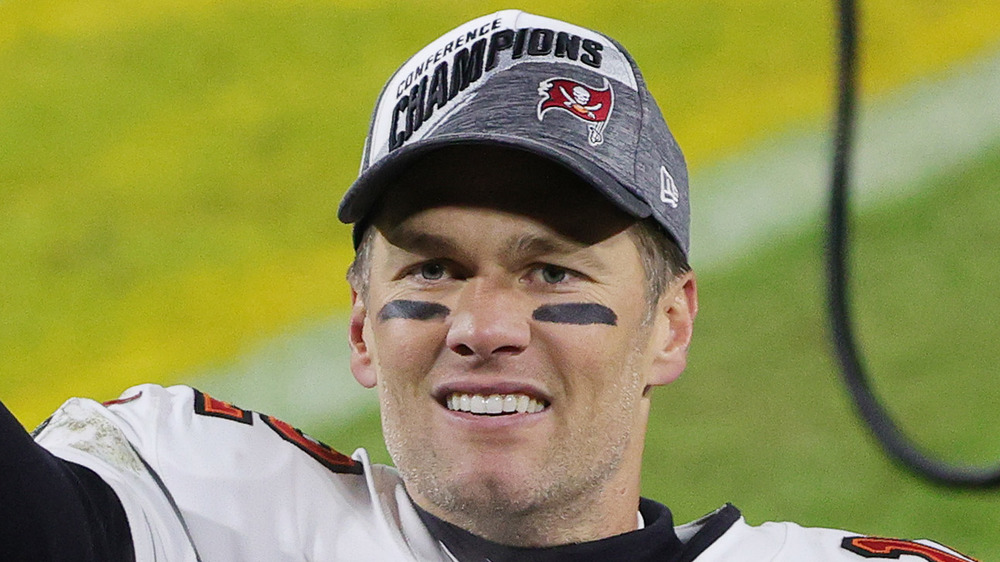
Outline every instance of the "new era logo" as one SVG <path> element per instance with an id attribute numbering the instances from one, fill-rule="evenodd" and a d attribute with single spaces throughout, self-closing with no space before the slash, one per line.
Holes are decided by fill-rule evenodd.
<path id="1" fill-rule="evenodd" d="M 665 166 L 661 166 L 660 171 L 660 200 L 664 203 L 669 205 L 673 208 L 677 208 L 679 201 L 680 195 L 674 180 L 667 170 Z"/>

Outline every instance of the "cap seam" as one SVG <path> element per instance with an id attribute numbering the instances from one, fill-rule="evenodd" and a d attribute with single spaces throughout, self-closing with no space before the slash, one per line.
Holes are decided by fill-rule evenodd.
<path id="1" fill-rule="evenodd" d="M 636 91 L 638 95 L 639 123 L 634 145 L 631 156 L 633 168 L 632 171 L 632 181 L 638 184 L 639 180 L 638 173 L 639 165 L 638 154 L 641 143 L 642 135 L 645 125 L 645 104 L 647 100 L 645 98 L 648 88 L 643 77 L 638 70 L 638 67 L 631 55 L 618 41 L 610 37 L 604 36 L 621 52 L 628 62 L 636 84 Z M 639 198 L 637 186 L 625 186 L 631 191 Z M 651 211 L 655 213 L 652 202 L 646 201 Z"/>

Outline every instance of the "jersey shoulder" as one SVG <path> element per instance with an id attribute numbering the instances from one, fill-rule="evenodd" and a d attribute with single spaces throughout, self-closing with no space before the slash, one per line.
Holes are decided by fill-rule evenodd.
<path id="1" fill-rule="evenodd" d="M 698 562 L 768 560 L 774 562 L 787 562 L 807 560 L 818 562 L 859 562 L 865 560 L 896 560 L 902 562 L 979 562 L 974 559 L 939 543 L 925 539 L 915 540 L 870 536 L 843 530 L 825 528 L 805 527 L 789 522 L 769 522 L 756 526 L 749 525 L 742 516 L 697 559 Z"/>
<path id="2" fill-rule="evenodd" d="M 124 506 L 137 541 L 137 559 L 182 560 L 197 558 L 208 560 L 286 560 L 290 552 L 309 559 L 356 559 L 358 550 L 371 553 L 373 559 L 404 559 L 410 538 L 392 523 L 405 506 L 396 504 L 403 485 L 393 468 L 369 463 L 363 449 L 346 456 L 279 419 L 228 403 L 187 386 L 140 385 L 103 404 L 80 398 L 68 400 L 37 433 L 36 439 L 59 457 L 90 467 L 114 488 Z"/>
<path id="3" fill-rule="evenodd" d="M 229 462 L 237 464 L 241 472 L 253 472 L 253 457 L 274 459 L 276 451 L 290 454 L 279 459 L 310 459 L 330 472 L 344 474 L 363 474 L 362 463 L 338 451 L 278 418 L 234 405 L 188 386 L 179 385 L 166 387 L 147 383 L 127 390 L 117 399 L 102 404 L 125 426 L 132 442 L 141 453 L 157 465 L 165 463 L 164 454 L 194 462 L 209 462 L 219 465 Z M 280 440 L 291 446 L 279 445 Z M 296 450 L 306 456 L 295 455 Z"/>

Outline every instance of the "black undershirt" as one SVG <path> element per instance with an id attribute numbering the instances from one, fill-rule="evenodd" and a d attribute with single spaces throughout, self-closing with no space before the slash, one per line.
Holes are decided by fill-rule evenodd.
<path id="1" fill-rule="evenodd" d="M 461 562 L 577 562 L 621 560 L 632 562 L 691 562 L 729 529 L 740 517 L 739 511 L 730 504 L 701 521 L 702 525 L 698 532 L 686 542 L 682 542 L 675 533 L 672 514 L 667 507 L 652 500 L 641 498 L 639 508 L 645 528 L 596 541 L 543 548 L 512 547 L 489 541 L 442 520 L 415 505 L 420 518 L 431 533 Z"/>

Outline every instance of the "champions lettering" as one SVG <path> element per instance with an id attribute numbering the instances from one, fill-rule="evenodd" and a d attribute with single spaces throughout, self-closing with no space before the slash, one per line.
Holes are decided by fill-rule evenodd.
<path id="1" fill-rule="evenodd" d="M 482 78 L 483 74 L 495 68 L 500 62 L 500 56 L 509 56 L 513 61 L 524 57 L 553 56 L 580 62 L 594 68 L 601 68 L 603 45 L 599 42 L 563 32 L 542 28 L 505 29 L 493 32 L 488 38 L 483 36 L 486 31 L 499 25 L 499 19 L 458 37 L 419 65 L 400 85 L 397 91 L 398 100 L 393 111 L 389 140 L 389 151 L 401 147 L 422 124 L 431 118 L 435 110 L 443 108 L 458 94 Z M 454 54 L 450 62 L 442 60 L 429 72 L 429 66 L 453 50 Z M 412 84 L 409 92 L 404 94 L 405 88 Z"/>

